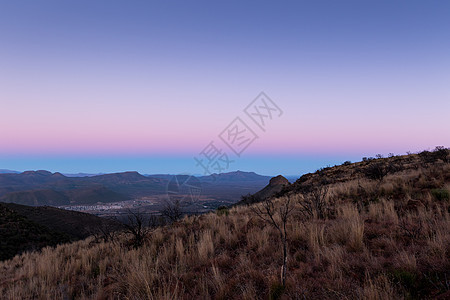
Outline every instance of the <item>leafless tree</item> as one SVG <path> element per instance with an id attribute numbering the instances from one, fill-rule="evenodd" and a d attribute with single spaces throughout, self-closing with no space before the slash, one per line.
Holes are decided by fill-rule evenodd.
<path id="1" fill-rule="evenodd" d="M 142 246 L 145 240 L 148 236 L 159 224 L 156 216 L 152 215 L 148 215 L 146 216 L 142 213 L 138 211 L 136 212 L 129 210 L 128 213 L 128 222 L 124 224 L 127 231 L 133 235 L 133 247 L 137 249 Z"/>
<path id="2" fill-rule="evenodd" d="M 183 214 L 183 212 L 181 208 L 181 201 L 177 198 L 173 198 L 175 199 L 168 199 L 165 203 L 163 208 L 161 212 L 161 214 L 172 222 L 174 222 L 181 218 Z"/>
<path id="3" fill-rule="evenodd" d="M 282 245 L 283 249 L 283 264 L 281 270 L 281 280 L 283 287 L 285 287 L 287 267 L 287 230 L 286 226 L 290 216 L 293 209 L 293 206 L 291 202 L 291 197 L 287 197 L 282 199 L 286 200 L 277 208 L 274 202 L 274 199 L 268 197 L 259 204 L 254 205 L 251 207 L 254 213 L 260 218 L 274 227 L 278 231 Z"/>
<path id="4" fill-rule="evenodd" d="M 108 220 L 109 221 L 104 221 L 100 223 L 98 227 L 97 227 L 92 231 L 92 235 L 93 235 L 96 241 L 100 241 L 109 242 L 115 243 L 118 233 L 118 232 L 120 228 L 124 229 L 118 224 L 120 224 L 115 218 L 109 217 L 111 218 L 104 218 Z"/>
<path id="5" fill-rule="evenodd" d="M 320 219 L 323 219 L 331 213 L 332 209 L 330 204 L 327 200 L 328 190 L 328 186 L 318 186 L 320 187 L 315 187 L 306 192 L 303 196 L 299 198 L 298 203 L 300 204 L 300 208 L 301 212 L 309 217 L 316 217 Z"/>

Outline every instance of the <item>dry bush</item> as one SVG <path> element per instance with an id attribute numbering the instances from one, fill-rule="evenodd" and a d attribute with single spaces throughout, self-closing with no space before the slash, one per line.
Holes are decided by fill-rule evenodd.
<path id="1" fill-rule="evenodd" d="M 297 199 L 300 209 L 301 213 L 306 217 L 323 219 L 330 216 L 334 214 L 334 203 L 330 200 L 328 196 L 328 192 L 329 186 L 323 186 L 313 187 L 303 194 L 297 195 L 296 199 Z"/>

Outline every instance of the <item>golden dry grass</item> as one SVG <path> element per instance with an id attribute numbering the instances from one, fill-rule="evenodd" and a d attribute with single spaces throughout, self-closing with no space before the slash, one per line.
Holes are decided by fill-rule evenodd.
<path id="1" fill-rule="evenodd" d="M 233 207 L 228 214 L 217 215 L 213 213 L 186 218 L 169 226 L 156 229 L 141 248 L 131 249 L 127 246 L 130 236 L 122 233 L 116 242 L 95 242 L 93 238 L 32 253 L 26 253 L 0 263 L 0 294 L 6 299 L 266 299 L 277 294 L 282 260 L 279 236 L 275 229 L 257 217 L 249 207 Z M 286 288 L 281 298 L 371 299 L 430 298 L 448 293 L 450 234 L 449 202 L 433 200 L 428 187 L 433 180 L 442 181 L 442 176 L 432 178 L 422 174 L 447 174 L 450 170 L 447 165 L 438 170 L 415 170 L 387 176 L 377 191 L 376 182 L 356 180 L 331 184 L 329 197 L 336 200 L 335 215 L 326 219 L 305 218 L 296 207 L 288 223 L 288 267 Z M 371 193 L 379 196 L 365 206 L 355 199 L 360 195 L 362 185 L 365 197 Z M 440 184 L 444 188 L 449 188 L 445 178 Z M 286 200 L 280 197 L 275 203 L 281 203 Z"/>

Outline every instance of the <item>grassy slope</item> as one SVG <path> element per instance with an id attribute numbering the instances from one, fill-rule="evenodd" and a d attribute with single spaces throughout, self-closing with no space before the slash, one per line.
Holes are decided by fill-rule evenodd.
<path id="1" fill-rule="evenodd" d="M 186 218 L 172 225 L 154 230 L 143 247 L 136 250 L 127 246 L 131 237 L 124 234 L 114 242 L 92 243 L 91 239 L 47 249 L 40 253 L 26 254 L 0 264 L 0 293 L 11 298 L 59 298 L 70 297 L 79 298 L 182 299 L 203 298 L 230 299 L 305 298 L 310 299 L 363 298 L 374 299 L 425 298 L 448 298 L 450 294 L 450 220 L 449 211 L 450 165 L 441 159 L 412 155 L 406 157 L 383 159 L 330 168 L 305 177 L 284 192 L 284 196 L 275 201 L 275 205 L 280 205 L 290 196 L 296 205 L 288 224 L 288 271 L 286 289 L 281 288 L 279 281 L 282 258 L 279 237 L 275 229 L 255 216 L 251 207 L 234 207 L 227 213 L 214 213 Z M 327 201 L 331 212 L 326 219 L 309 218 L 300 210 L 307 186 L 325 185 L 329 187 Z M 381 180 L 368 179 L 365 169 L 378 162 L 388 167 L 397 158 L 396 167 Z"/>

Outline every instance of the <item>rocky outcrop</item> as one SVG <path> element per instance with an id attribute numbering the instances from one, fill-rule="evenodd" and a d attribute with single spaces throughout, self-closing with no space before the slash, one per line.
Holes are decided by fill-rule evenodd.
<path id="1" fill-rule="evenodd" d="M 289 181 L 284 177 L 282 175 L 278 175 L 278 176 L 271 178 L 269 184 L 261 190 L 254 194 L 245 196 L 243 198 L 239 203 L 240 204 L 249 204 L 259 202 L 269 198 L 273 197 L 282 191 L 285 187 L 290 185 Z"/>

